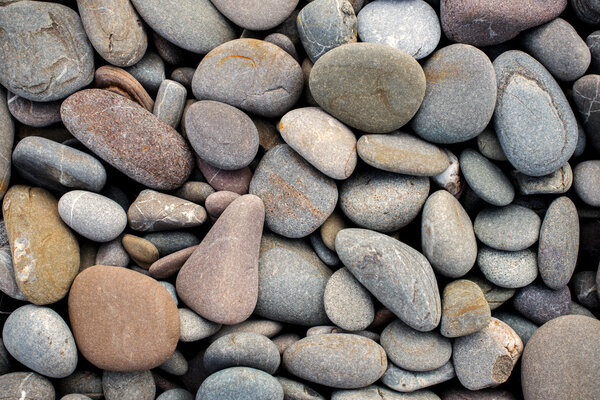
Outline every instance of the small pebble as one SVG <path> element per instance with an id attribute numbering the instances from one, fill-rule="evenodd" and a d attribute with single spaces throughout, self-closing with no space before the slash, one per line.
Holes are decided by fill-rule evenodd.
<path id="1" fill-rule="evenodd" d="M 452 362 L 450 360 L 441 367 L 432 371 L 420 372 L 410 371 L 400 368 L 390 363 L 387 370 L 381 379 L 382 383 L 398 392 L 412 392 L 448 381 L 456 376 Z"/>
<path id="2" fill-rule="evenodd" d="M 262 370 L 272 375 L 277 371 L 280 363 L 280 355 L 278 350 L 274 343 L 266 337 L 257 333 L 245 332 L 239 332 L 226 335 L 213 342 L 207 349 L 204 358 L 204 363 L 206 368 L 209 373 L 213 373 L 231 367 L 239 367 L 241 366 L 254 368 Z"/>
<path id="3" fill-rule="evenodd" d="M 135 78 L 149 93 L 156 94 L 158 91 L 162 82 L 166 79 L 164 62 L 159 55 L 152 51 L 147 51 L 143 57 L 135 64 L 124 69 Z"/>
<path id="4" fill-rule="evenodd" d="M 207 320 L 187 308 L 178 309 L 180 321 L 180 336 L 179 340 L 182 342 L 194 342 L 208 337 L 216 333 L 221 329 L 221 325 Z"/>
<path id="5" fill-rule="evenodd" d="M 600 207 L 600 160 L 589 160 L 581 163 L 576 166 L 573 172 L 574 176 L 573 181 L 575 191 L 581 200 L 582 200 L 587 204 L 593 207 Z"/>
<path id="6" fill-rule="evenodd" d="M 534 251 L 529 249 L 513 252 L 498 250 L 483 246 L 479 251 L 477 261 L 479 268 L 488 281 L 503 288 L 519 288 L 527 286 L 535 280 L 538 274 L 538 267 L 537 256 Z"/>
<path id="7" fill-rule="evenodd" d="M 345 330 L 350 331 L 357 331 L 365 329 L 372 323 L 375 311 L 372 299 L 369 293 L 353 276 L 346 268 L 341 268 L 329 277 L 329 279 L 325 288 L 323 301 L 325 310 L 329 319 L 335 324 Z"/>
<path id="8" fill-rule="evenodd" d="M 533 245 L 538 240 L 541 224 L 541 220 L 535 212 L 522 206 L 516 205 L 508 205 L 508 206 L 497 208 L 488 208 L 479 212 L 475 220 L 474 226 L 475 236 L 486 245 L 498 250 L 511 251 L 518 251 L 526 249 Z"/>
<path id="9" fill-rule="evenodd" d="M 7 399 L 27 399 L 27 398 L 39 400 L 55 400 L 55 390 L 51 382 L 47 379 L 33 372 L 13 372 L 1 375 L 0 378 L 0 390 Z"/>
<path id="10" fill-rule="evenodd" d="M 489 203 L 496 206 L 505 206 L 511 203 L 514 198 L 514 188 L 508 177 L 504 174 L 500 168 L 477 152 L 470 149 L 465 149 L 460 156 L 460 167 L 469 186 L 480 198 Z"/>
<path id="11" fill-rule="evenodd" d="M 118 372 L 104 371 L 102 378 L 102 384 L 104 395 L 106 400 L 118 400 L 130 398 L 138 400 L 151 400 L 155 398 L 156 388 L 152 375 L 150 371 L 128 372 Z"/>
<path id="12" fill-rule="evenodd" d="M 525 346 L 529 340 L 538 328 L 538 326 L 533 323 L 525 318 L 513 313 L 505 312 L 496 312 L 493 314 L 494 318 L 498 319 L 510 326 L 519 336 L 522 340 Z"/>
<path id="13" fill-rule="evenodd" d="M 156 116 L 162 121 L 174 128 L 178 127 L 183 111 L 187 95 L 187 91 L 185 87 L 179 83 L 171 80 L 166 79 L 162 81 L 158 91 L 152 112 Z"/>
<path id="14" fill-rule="evenodd" d="M 564 166 L 551 174 L 539 177 L 532 177 L 521 173 L 517 171 L 513 171 L 513 177 L 517 187 L 521 194 L 527 195 L 542 194 L 561 194 L 565 193 L 571 188 L 573 181 L 573 172 L 568 162 Z"/>
<path id="15" fill-rule="evenodd" d="M 284 400 L 284 393 L 281 384 L 273 377 L 265 372 L 253 368 L 241 367 L 234 367 L 219 371 L 211 375 L 201 384 L 196 396 L 197 399 L 208 400 L 236 399 Z"/>
<path id="16" fill-rule="evenodd" d="M 516 310 L 524 316 L 536 324 L 541 325 L 555 318 L 568 314 L 571 300 L 571 294 L 569 288 L 566 286 L 559 290 L 552 290 L 538 283 L 534 283 L 519 290 L 513 300 L 513 304 Z"/>
<path id="17" fill-rule="evenodd" d="M 480 287 L 474 282 L 467 280 L 457 280 L 448 284 L 444 289 L 442 296 L 442 313 L 440 331 L 443 336 L 450 338 L 465 336 L 479 331 L 483 329 L 489 324 L 491 316 L 490 307 Z"/>

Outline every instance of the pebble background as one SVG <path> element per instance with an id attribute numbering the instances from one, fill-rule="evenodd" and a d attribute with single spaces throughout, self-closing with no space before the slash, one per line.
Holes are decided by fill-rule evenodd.
<path id="1" fill-rule="evenodd" d="M 0 400 L 600 400 L 600 0 L 565 0 L 0 0 Z"/>

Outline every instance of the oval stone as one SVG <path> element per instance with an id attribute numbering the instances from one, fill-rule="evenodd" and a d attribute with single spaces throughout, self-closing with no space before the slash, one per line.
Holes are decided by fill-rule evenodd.
<path id="1" fill-rule="evenodd" d="M 292 12 L 298 3 L 298 0 L 246 0 L 242 3 L 235 0 L 212 0 L 212 2 L 218 10 L 222 12 L 226 17 L 237 25 L 243 28 L 253 30 L 265 30 L 273 28 L 282 23 Z"/>
<path id="2" fill-rule="evenodd" d="M 492 249 L 483 245 L 479 251 L 477 259 L 478 264 L 481 271 L 488 281 L 501 287 L 508 288 L 517 288 L 524 287 L 531 283 L 536 279 L 538 272 L 538 266 L 536 253 L 532 249 L 527 249 L 519 251 L 505 251 Z"/>
<path id="3" fill-rule="evenodd" d="M 13 93 L 33 101 L 50 101 L 62 99 L 92 82 L 94 71 L 94 56 L 92 47 L 87 38 L 78 14 L 69 7 L 51 2 L 27 1 L 4 4 L 0 16 L 0 83 Z"/>
<path id="4" fill-rule="evenodd" d="M 233 367 L 215 373 L 211 375 L 202 382 L 196 395 L 196 399 L 209 400 L 237 399 L 284 400 L 284 393 L 281 384 L 273 377 L 265 372 L 253 368 L 241 367 Z"/>
<path id="5" fill-rule="evenodd" d="M 327 334 L 306 337 L 288 347 L 283 355 L 283 364 L 290 373 L 303 379 L 330 387 L 346 389 L 365 387 L 377 381 L 384 373 L 388 364 L 384 349 L 374 341 L 361 336 L 350 334 Z"/>
<path id="6" fill-rule="evenodd" d="M 12 312 L 4 324 L 2 335 L 4 345 L 10 354 L 18 361 L 34 371 L 52 378 L 63 378 L 72 374 L 76 368 L 78 359 L 77 350 L 73 336 L 66 322 L 51 308 L 32 305 L 25 305 Z"/>
<path id="7" fill-rule="evenodd" d="M 579 163 L 575 168 L 573 172 L 574 174 L 574 187 L 577 194 L 585 203 L 593 207 L 600 207 L 600 160 L 590 160 Z"/>
<path id="8" fill-rule="evenodd" d="M 510 180 L 499 167 L 476 151 L 468 148 L 460 154 L 460 166 L 463 174 L 469 186 L 478 197 L 491 204 L 497 206 L 504 206 L 509 204 L 513 201 L 515 193 L 514 188 Z"/>
<path id="9" fill-rule="evenodd" d="M 12 399 L 27 398 L 39 400 L 55 400 L 55 390 L 51 382 L 42 376 L 32 372 L 12 372 L 0 376 L 0 392 L 8 399 Z"/>
<path id="10" fill-rule="evenodd" d="M 489 304 L 486 300 L 483 292 L 477 284 L 469 280 L 460 279 L 449 283 L 444 289 L 442 299 L 442 314 L 440 331 L 443 336 L 451 338 L 465 336 L 479 331 L 485 328 L 490 322 L 491 312 Z"/>
<path id="11" fill-rule="evenodd" d="M 216 48 L 205 56 L 195 72 L 192 83 L 193 93 L 198 100 L 215 100 L 231 105 L 251 113 L 266 117 L 275 117 L 283 114 L 293 106 L 301 95 L 304 79 L 301 67 L 295 59 L 282 49 L 271 43 L 254 39 L 237 39 L 226 43 Z"/>
<path id="12" fill-rule="evenodd" d="M 386 372 L 381 379 L 382 383 L 398 392 L 416 392 L 423 388 L 429 387 L 435 385 L 445 382 L 455 377 L 455 371 L 451 361 L 449 361 L 441 367 L 435 370 L 422 372 L 412 371 L 400 368 L 393 364 L 390 364 Z"/>
<path id="13" fill-rule="evenodd" d="M 137 400 L 152 400 L 155 398 L 156 386 L 151 372 L 146 370 L 145 371 L 125 372 L 120 372 L 104 371 L 102 378 L 102 387 L 104 394 L 106 400 L 136 399 Z"/>
<path id="14" fill-rule="evenodd" d="M 518 251 L 523 250 L 531 246 L 537 241 L 541 224 L 541 220 L 537 214 L 532 210 L 522 206 L 513 204 L 505 207 L 497 208 L 488 208 L 483 210 L 477 215 L 474 225 L 474 230 L 477 238 L 486 245 L 498 250 L 513 251 Z"/>
<path id="15" fill-rule="evenodd" d="M 278 369 L 280 362 L 280 355 L 278 350 L 274 343 L 269 339 L 261 334 L 248 332 L 241 332 L 226 335 L 213 342 L 206 350 L 204 357 L 204 363 L 205 367 L 210 374 L 220 370 L 231 367 L 244 366 L 262 370 L 270 374 L 274 374 Z"/>
<path id="16" fill-rule="evenodd" d="M 357 331 L 366 329 L 373 321 L 375 312 L 373 302 L 369 293 L 353 276 L 346 268 L 341 268 L 328 279 L 324 294 L 324 305 L 327 315 L 332 322 L 343 329 L 350 331 Z"/>
<path id="17" fill-rule="evenodd" d="M 60 106 L 63 101 L 41 102 L 35 102 L 24 98 L 12 93 L 8 93 L 8 108 L 13 117 L 23 124 L 33 127 L 46 127 L 61 121 L 60 114 Z"/>
<path id="18" fill-rule="evenodd" d="M 425 332 L 433 330 L 439 323 L 441 316 L 441 300 L 434 272 L 426 258 L 422 254 L 405 244 L 384 234 L 362 229 L 351 228 L 340 231 L 336 238 L 336 250 L 340 259 L 357 280 L 362 284 L 385 306 L 406 324 L 417 330 Z"/>
<path id="19" fill-rule="evenodd" d="M 313 66 L 309 79 L 310 90 L 317 103 L 326 111 L 344 123 L 363 131 L 371 133 L 387 133 L 397 129 L 404 125 L 414 116 L 422 102 L 425 92 L 425 76 L 422 69 L 416 60 L 401 50 L 375 43 L 350 43 L 336 48 L 322 56 Z"/>
<path id="20" fill-rule="evenodd" d="M 569 314 L 571 301 L 571 294 L 568 285 L 559 290 L 552 290 L 540 283 L 533 283 L 519 290 L 513 300 L 514 307 L 517 311 L 528 319 L 539 325 L 541 325 L 555 318 Z"/>
<path id="21" fill-rule="evenodd" d="M 73 280 L 79 271 L 80 255 L 78 242 L 73 234 L 60 218 L 57 201 L 49 192 L 43 189 L 20 185 L 15 185 L 7 192 L 3 202 L 3 214 L 11 249 L 16 281 L 19 288 L 29 302 L 40 305 L 55 303 L 67 294 Z"/>
<path id="22" fill-rule="evenodd" d="M 281 384 L 284 391 L 284 399 L 293 400 L 325 400 L 327 399 L 307 385 L 303 383 L 293 380 L 279 376 L 277 376 L 277 381 Z"/>
<path id="23" fill-rule="evenodd" d="M 175 350 L 180 334 L 180 322 L 176 304 L 167 290 L 157 281 L 140 273 L 124 268 L 104 266 L 94 266 L 86 269 L 78 275 L 74 282 L 69 295 L 68 308 L 71 325 L 78 348 L 86 359 L 99 368 L 110 371 L 137 371 L 154 368 L 165 362 Z"/>
<path id="24" fill-rule="evenodd" d="M 214 323 L 203 318 L 187 308 L 180 308 L 179 310 L 180 324 L 180 336 L 179 340 L 182 342 L 194 342 L 208 337 L 219 331 L 222 325 Z"/>
<path id="25" fill-rule="evenodd" d="M 526 53 L 514 50 L 506 52 L 497 57 L 493 63 L 497 76 L 498 94 L 494 118 L 494 126 L 504 153 L 511 164 L 522 173 L 532 176 L 542 176 L 552 173 L 564 165 L 574 152 L 578 139 L 578 129 L 574 114 L 562 90 L 549 72 L 537 61 Z"/>

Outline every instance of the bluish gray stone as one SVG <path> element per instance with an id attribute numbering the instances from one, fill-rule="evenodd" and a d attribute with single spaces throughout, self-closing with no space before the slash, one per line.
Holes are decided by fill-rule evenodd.
<path id="1" fill-rule="evenodd" d="M 415 329 L 424 332 L 433 330 L 439 324 L 441 316 L 441 300 L 434 272 L 426 258 L 416 250 L 401 242 L 383 234 L 363 229 L 350 228 L 340 231 L 336 238 L 336 249 L 340 259 L 352 274 L 385 306 L 405 323 Z"/>
<path id="2" fill-rule="evenodd" d="M 188 369 L 188 362 L 180 351 L 176 349 L 170 357 L 162 364 L 158 368 L 172 375 L 181 376 L 187 373 Z"/>
<path id="3" fill-rule="evenodd" d="M 142 237 L 155 245 L 158 250 L 161 257 L 163 257 L 183 249 L 194 246 L 200 243 L 199 238 L 194 233 L 186 231 L 166 231 L 162 232 L 153 232 L 145 235 Z"/>
<path id="4" fill-rule="evenodd" d="M 329 279 L 326 286 L 324 294 L 324 305 L 328 318 L 335 324 L 341 328 L 348 331 L 357 331 L 366 329 L 373 321 L 375 313 L 374 306 L 370 293 L 362 286 L 346 268 L 339 268 Z"/>
<path id="5" fill-rule="evenodd" d="M 36 372 L 52 378 L 63 378 L 70 375 L 75 370 L 78 360 L 76 344 L 72 334 L 66 322 L 52 309 L 29 304 L 21 307 L 11 313 L 4 325 L 2 336 L 4 345 L 10 354 L 19 362 Z"/>
<path id="6" fill-rule="evenodd" d="M 160 57 L 159 55 L 152 51 L 147 51 L 143 58 L 132 66 L 124 69 L 135 78 L 149 93 L 154 94 L 158 92 L 161 84 L 166 78 L 164 61 Z"/>
<path id="7" fill-rule="evenodd" d="M 105 400 L 121 400 L 126 399 L 147 400 L 151 400 L 155 399 L 156 386 L 151 372 L 147 371 L 131 372 L 121 372 L 103 371 L 102 384 Z"/>
<path id="8" fill-rule="evenodd" d="M 422 390 L 408 394 L 398 392 L 379 386 L 372 385 L 362 389 L 344 390 L 337 390 L 332 393 L 331 400 L 440 400 L 440 398 L 432 392 L 427 390 Z"/>
<path id="9" fill-rule="evenodd" d="M 326 398 L 321 395 L 313 389 L 303 383 L 299 382 L 283 377 L 277 376 L 276 378 L 282 386 L 284 393 L 284 400 L 326 400 Z"/>
<path id="10" fill-rule="evenodd" d="M 192 310 L 185 308 L 178 309 L 180 320 L 180 341 L 185 342 L 194 342 L 208 337 L 216 333 L 221 329 L 221 325 L 207 320 L 192 311 Z"/>
<path id="11" fill-rule="evenodd" d="M 18 286 L 15 277 L 13 261 L 10 246 L 7 244 L 0 248 L 0 291 L 5 294 L 17 300 L 27 300 Z"/>
<path id="12" fill-rule="evenodd" d="M 55 400 L 56 393 L 52 384 L 49 380 L 33 372 L 13 372 L 0 376 L 0 393 L 7 399 L 22 399 L 49 400 Z"/>
<path id="13" fill-rule="evenodd" d="M 268 338 L 261 334 L 250 332 L 240 332 L 226 335 L 213 342 L 207 349 L 204 356 L 204 363 L 205 367 L 209 373 L 213 373 L 217 371 L 232 367 L 248 367 L 262 370 L 272 375 L 276 372 L 280 364 L 280 355 L 278 350 L 274 343 Z"/>
<path id="14" fill-rule="evenodd" d="M 284 393 L 282 388 L 278 381 L 270 375 L 262 371 L 253 368 L 241 367 L 233 367 L 215 373 L 211 375 L 201 384 L 196 396 L 196 400 L 229 400 L 250 399 L 273 400 L 284 400 Z"/>
<path id="15" fill-rule="evenodd" d="M 154 104 L 153 113 L 162 121 L 174 128 L 177 128 L 181 119 L 186 101 L 187 95 L 187 89 L 181 84 L 172 80 L 166 79 L 161 82 Z"/>
<path id="16" fill-rule="evenodd" d="M 488 281 L 501 287 L 508 288 L 519 288 L 527 286 L 536 279 L 538 272 L 537 256 L 533 250 L 529 249 L 518 251 L 505 251 L 493 249 L 483 245 L 479 250 L 477 261 L 480 269 Z"/>
<path id="17" fill-rule="evenodd" d="M 532 176 L 542 176 L 552 173 L 564 165 L 574 152 L 578 137 L 578 129 L 574 114 L 562 90 L 549 72 L 537 61 L 526 53 L 516 50 L 505 52 L 495 59 L 493 64 L 497 75 L 498 94 L 494 116 L 494 126 L 505 155 L 513 166 L 522 173 Z"/>
<path id="18" fill-rule="evenodd" d="M 179 303 L 175 287 L 172 283 L 164 281 L 159 281 L 159 283 L 165 287 L 173 299 L 176 305 L 180 304 Z"/>
<path id="19" fill-rule="evenodd" d="M 482 133 L 477 136 L 477 145 L 480 152 L 486 157 L 492 160 L 497 161 L 507 161 L 499 141 L 495 133 L 492 129 L 485 129 Z"/>
<path id="20" fill-rule="evenodd" d="M 293 13 L 294 9 L 298 3 L 298 0 L 256 0 L 246 1 L 242 7 L 237 0 L 213 0 L 212 3 L 230 20 L 242 28 L 262 31 L 273 28 L 281 24 Z"/>
<path id="21" fill-rule="evenodd" d="M 513 185 L 500 168 L 476 151 L 471 149 L 465 149 L 460 156 L 460 166 L 463 174 L 469 186 L 480 198 L 489 203 L 496 206 L 504 206 L 509 204 L 513 201 L 515 193 Z"/>
<path id="22" fill-rule="evenodd" d="M 568 285 L 559 290 L 552 290 L 541 284 L 534 283 L 519 290 L 513 299 L 514 308 L 520 313 L 528 319 L 539 325 L 542 325 L 552 319 L 568 314 L 570 309 L 571 295 Z"/>
<path id="23" fill-rule="evenodd" d="M 515 314 L 508 312 L 498 312 L 493 314 L 494 318 L 498 319 L 509 325 L 519 336 L 523 342 L 524 345 L 526 345 L 529 339 L 538 328 L 538 326 L 533 323 L 525 318 Z"/>
<path id="24" fill-rule="evenodd" d="M 79 369 L 69 376 L 58 381 L 56 385 L 58 392 L 65 394 L 80 393 L 85 395 L 95 400 L 101 399 L 103 396 L 102 380 L 101 373 L 94 372 L 83 369 Z"/>
<path id="25" fill-rule="evenodd" d="M 381 379 L 382 383 L 394 390 L 401 392 L 414 392 L 418 390 L 445 382 L 455 377 L 455 373 L 452 361 L 448 361 L 441 367 L 431 371 L 419 372 L 411 371 L 400 368 L 395 365 L 390 363 L 386 372 Z"/>
<path id="26" fill-rule="evenodd" d="M 119 237 L 111 241 L 104 243 L 98 247 L 95 259 L 95 265 L 103 265 L 123 267 L 128 267 L 130 259 L 129 255 L 122 244 L 122 238 Z"/>
<path id="27" fill-rule="evenodd" d="M 585 203 L 593 207 L 600 207 L 600 160 L 588 160 L 578 164 L 573 171 L 574 175 L 574 187 L 577 194 Z"/>
<path id="28" fill-rule="evenodd" d="M 321 237 L 320 232 L 313 232 L 309 237 L 312 247 L 315 252 L 319 257 L 326 265 L 331 267 L 339 264 L 339 259 L 336 253 L 328 248 L 324 243 Z"/>
<path id="29" fill-rule="evenodd" d="M 477 238 L 485 244 L 495 249 L 509 251 L 518 251 L 523 250 L 531 246 L 538 240 L 541 223 L 540 217 L 532 210 L 519 205 L 507 205 L 509 206 L 498 208 L 488 208 L 483 210 L 477 215 L 474 225 L 474 230 Z"/>
<path id="30" fill-rule="evenodd" d="M 595 0 L 572 0 L 570 2 L 577 18 L 586 23 L 596 25 L 600 22 L 600 4 Z"/>
<path id="31" fill-rule="evenodd" d="M 155 399 L 157 400 L 194 400 L 194 395 L 184 389 L 178 388 L 174 389 L 171 389 L 164 392 Z"/>

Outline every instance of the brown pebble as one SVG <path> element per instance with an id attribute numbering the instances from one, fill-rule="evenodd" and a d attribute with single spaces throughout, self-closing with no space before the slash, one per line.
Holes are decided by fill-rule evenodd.
<path id="1" fill-rule="evenodd" d="M 159 259 L 159 254 L 158 250 L 154 244 L 147 240 L 130 234 L 125 234 L 122 239 L 123 246 L 133 260 L 142 267 L 150 265 Z"/>
<path id="2" fill-rule="evenodd" d="M 154 105 L 154 101 L 143 87 L 133 76 L 123 69 L 108 65 L 106 65 L 97 69 L 95 73 L 95 83 L 98 88 L 106 89 L 124 96 L 130 100 L 134 101 L 149 111 L 152 112 Z"/>
<path id="3" fill-rule="evenodd" d="M 159 259 L 151 265 L 148 271 L 151 276 L 156 279 L 164 279 L 176 274 L 191 255 L 197 249 L 198 245 L 196 245 L 177 251 Z"/>
<path id="4" fill-rule="evenodd" d="M 225 191 L 218 191 L 208 196 L 206 200 L 205 206 L 207 211 L 211 218 L 215 220 L 219 218 L 219 217 L 232 202 L 240 196 L 239 194 L 233 192 Z"/>

